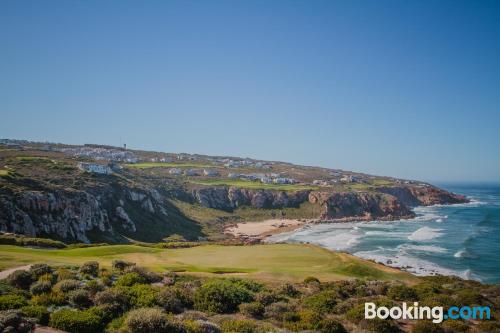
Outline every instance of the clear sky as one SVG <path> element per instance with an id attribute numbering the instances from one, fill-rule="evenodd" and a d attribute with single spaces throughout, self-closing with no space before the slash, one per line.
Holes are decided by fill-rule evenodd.
<path id="1" fill-rule="evenodd" d="M 285 1 L 121 1 L 33 1 L 5 0 L 0 2 L 0 137 L 80 144 L 84 143 L 121 144 L 148 150 L 228 155 L 278 160 L 386 175 L 435 181 L 500 181 L 500 1 L 356 1 Z"/>

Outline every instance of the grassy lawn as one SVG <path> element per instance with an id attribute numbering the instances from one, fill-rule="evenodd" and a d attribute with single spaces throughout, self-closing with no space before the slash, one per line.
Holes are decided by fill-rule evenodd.
<path id="1" fill-rule="evenodd" d="M 178 163 L 158 162 L 147 162 L 143 163 L 135 163 L 125 164 L 125 167 L 131 168 L 142 169 L 152 168 L 165 167 L 172 168 L 170 167 L 185 168 L 221 168 L 221 166 L 215 165 L 205 164 L 183 163 Z"/>
<path id="2" fill-rule="evenodd" d="M 319 188 L 316 186 L 303 185 L 285 184 L 265 184 L 258 181 L 250 181 L 238 179 L 208 179 L 200 180 L 190 179 L 189 182 L 194 184 L 211 186 L 216 185 L 232 186 L 236 187 L 252 189 L 263 189 L 278 190 L 287 191 L 310 190 L 316 190 Z"/>
<path id="3" fill-rule="evenodd" d="M 118 258 L 135 262 L 142 266 L 158 271 L 169 270 L 207 276 L 230 274 L 236 274 L 270 282 L 287 281 L 301 281 L 308 276 L 314 276 L 323 281 L 329 281 L 350 278 L 360 278 L 416 282 L 417 278 L 407 273 L 357 258 L 347 254 L 332 252 L 314 245 L 290 244 L 271 244 L 251 246 L 228 246 L 210 245 L 181 249 L 161 249 L 144 247 L 132 245 L 118 245 L 72 249 L 52 250 L 36 249 L 5 245 L 0 245 L 0 269 L 20 266 L 32 263 L 45 263 L 53 265 L 78 265 L 89 260 L 96 260 L 105 266 L 109 266 L 113 260 Z"/>

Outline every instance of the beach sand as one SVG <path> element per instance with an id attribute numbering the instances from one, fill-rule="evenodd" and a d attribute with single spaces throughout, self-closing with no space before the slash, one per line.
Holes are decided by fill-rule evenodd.
<path id="1" fill-rule="evenodd" d="M 272 219 L 256 222 L 241 222 L 226 228 L 225 233 L 230 234 L 236 237 L 241 238 L 245 238 L 262 239 L 273 234 L 285 232 L 294 230 L 308 223 L 309 222 L 305 220 L 283 219 Z"/>

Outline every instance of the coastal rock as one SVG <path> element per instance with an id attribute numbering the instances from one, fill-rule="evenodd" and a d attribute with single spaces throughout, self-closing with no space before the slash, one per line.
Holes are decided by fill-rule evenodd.
<path id="1" fill-rule="evenodd" d="M 132 232 L 136 232 L 136 226 L 135 224 L 130 218 L 126 212 L 123 207 L 119 206 L 116 209 L 116 213 L 117 217 L 123 221 L 123 223 L 122 225 L 124 229 L 129 231 Z"/>

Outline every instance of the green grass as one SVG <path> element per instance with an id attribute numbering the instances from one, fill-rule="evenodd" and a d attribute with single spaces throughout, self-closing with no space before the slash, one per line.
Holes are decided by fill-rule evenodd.
<path id="1" fill-rule="evenodd" d="M 0 170 L 0 177 L 5 176 L 7 176 L 9 174 L 9 170 L 1 169 Z"/>
<path id="2" fill-rule="evenodd" d="M 412 275 L 343 253 L 332 252 L 316 246 L 299 244 L 267 244 L 269 245 L 240 246 L 205 245 L 191 248 L 175 249 L 163 249 L 144 247 L 133 245 L 118 245 L 71 249 L 49 250 L 28 248 L 6 245 L 0 245 L 0 263 L 2 269 L 34 263 L 46 263 L 52 265 L 79 265 L 88 260 L 96 260 L 105 266 L 109 266 L 113 260 L 118 258 L 131 261 L 156 271 L 162 271 L 169 270 L 207 276 L 218 274 L 235 274 L 270 282 L 287 281 L 301 281 L 308 276 L 315 276 L 323 281 L 330 281 L 349 278 L 359 278 L 389 280 L 399 280 L 412 283 L 419 279 Z"/>
<path id="3" fill-rule="evenodd" d="M 22 162 L 54 162 L 49 158 L 45 157 L 33 156 L 20 156 L 16 157 L 16 159 Z"/>
<path id="4" fill-rule="evenodd" d="M 221 166 L 206 164 L 184 163 L 178 163 L 158 162 L 147 162 L 143 163 L 135 163 L 125 164 L 126 167 L 131 168 L 141 169 L 154 168 L 162 168 L 160 167 L 170 168 L 174 167 L 179 168 L 220 168 Z"/>
<path id="5" fill-rule="evenodd" d="M 193 184 L 209 186 L 215 186 L 219 185 L 228 186 L 232 186 L 241 188 L 254 189 L 264 189 L 277 190 L 288 191 L 311 190 L 316 190 L 319 188 L 316 186 L 303 185 L 287 184 L 265 184 L 258 181 L 251 181 L 236 179 L 206 179 L 200 180 L 190 179 L 189 182 Z"/>

